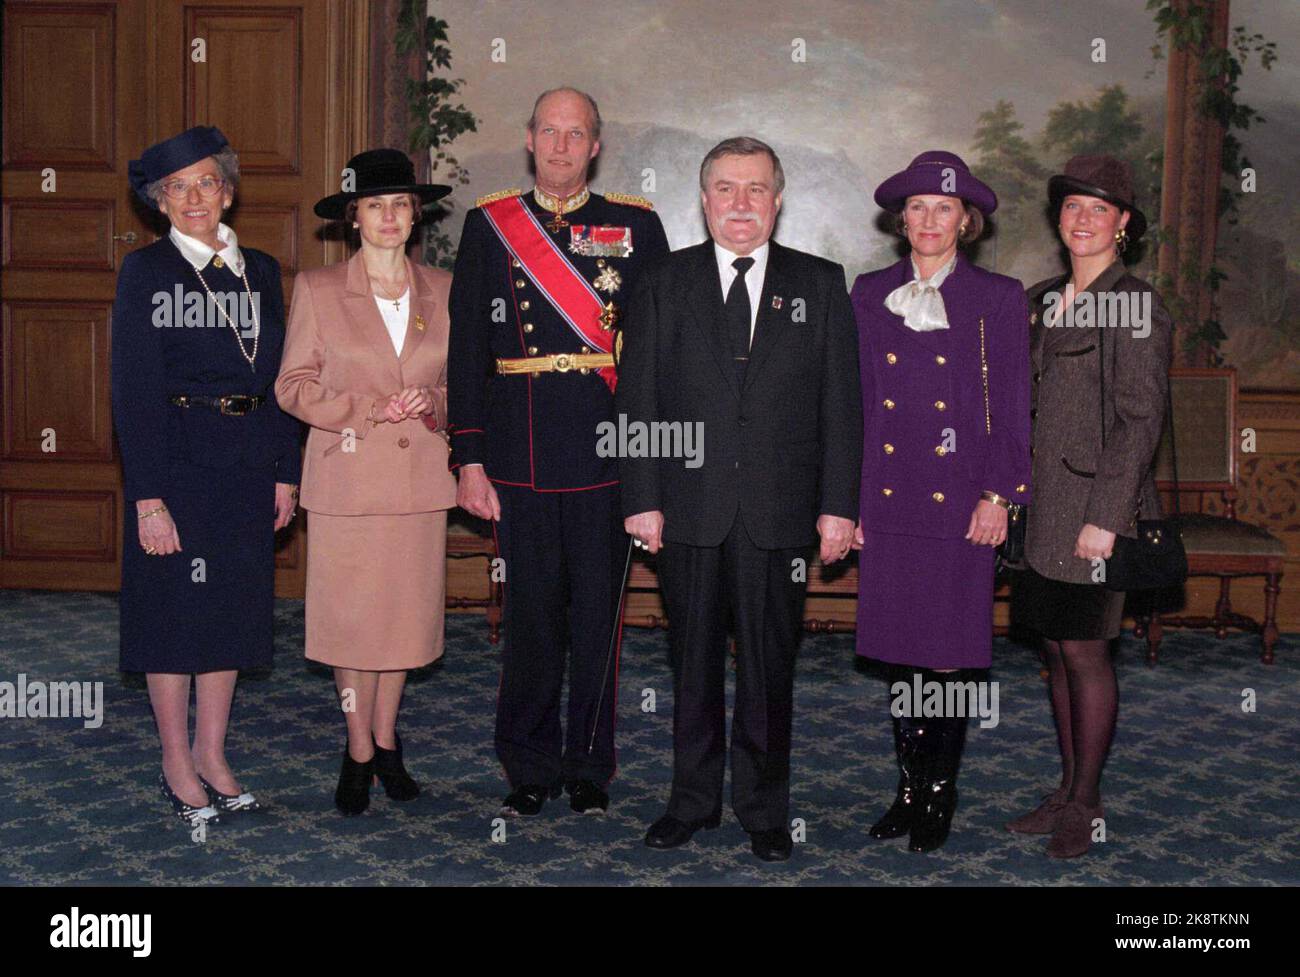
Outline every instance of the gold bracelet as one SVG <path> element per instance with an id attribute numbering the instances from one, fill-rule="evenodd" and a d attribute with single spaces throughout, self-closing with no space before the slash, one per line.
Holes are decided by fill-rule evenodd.
<path id="1" fill-rule="evenodd" d="M 981 493 L 981 499 L 990 502 L 1003 508 L 1009 510 L 1011 504 L 1009 500 L 991 491 L 986 490 Z"/>
<path id="2" fill-rule="evenodd" d="M 140 520 L 154 516 L 162 512 L 166 512 L 167 510 L 165 505 L 160 505 L 160 506 L 138 516 Z"/>

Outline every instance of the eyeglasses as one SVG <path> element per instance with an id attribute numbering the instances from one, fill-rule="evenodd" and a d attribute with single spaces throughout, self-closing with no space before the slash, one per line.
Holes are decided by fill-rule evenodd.
<path id="1" fill-rule="evenodd" d="M 162 186 L 163 192 L 170 198 L 179 200 L 185 198 L 188 194 L 191 186 L 196 186 L 201 196 L 210 198 L 218 194 L 226 184 L 225 179 L 205 176 L 193 182 L 189 182 L 178 179 L 165 182 Z"/>

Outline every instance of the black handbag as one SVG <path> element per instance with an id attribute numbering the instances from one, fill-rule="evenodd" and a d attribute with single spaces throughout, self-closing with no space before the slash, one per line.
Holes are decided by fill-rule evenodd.
<path id="1" fill-rule="evenodd" d="M 1166 405 L 1170 436 L 1173 485 L 1174 516 L 1162 519 L 1136 520 L 1137 538 L 1117 535 L 1110 558 L 1106 559 L 1103 586 L 1110 591 L 1156 590 L 1179 586 L 1187 579 L 1188 565 L 1180 530 L 1179 485 L 1175 434 L 1171 392 L 1167 384 Z M 1102 446 L 1104 451 L 1106 440 L 1104 358 L 1106 325 L 1099 325 L 1099 364 Z"/>

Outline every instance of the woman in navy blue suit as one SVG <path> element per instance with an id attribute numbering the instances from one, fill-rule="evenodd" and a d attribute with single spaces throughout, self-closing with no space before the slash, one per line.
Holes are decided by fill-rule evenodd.
<path id="1" fill-rule="evenodd" d="M 273 391 L 284 334 L 284 308 L 279 264 L 268 254 L 238 246 L 234 232 L 220 220 L 238 185 L 238 158 L 216 127 L 196 127 L 150 148 L 129 166 L 136 195 L 169 218 L 169 236 L 125 256 L 119 276 L 112 321 L 112 395 L 126 502 L 120 618 L 120 668 L 145 673 L 162 747 L 161 791 L 178 817 L 193 825 L 216 822 L 221 813 L 256 810 L 260 803 L 236 780 L 225 759 L 225 736 L 238 669 L 269 666 L 272 653 L 274 533 L 293 519 L 301 461 L 299 423 L 279 410 Z M 196 721 L 193 743 L 188 736 L 190 675 L 196 676 Z"/>

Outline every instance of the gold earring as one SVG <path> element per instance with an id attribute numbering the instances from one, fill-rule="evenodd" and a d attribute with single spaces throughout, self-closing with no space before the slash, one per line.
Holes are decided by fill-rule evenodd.
<path id="1" fill-rule="evenodd" d="M 1128 236 L 1125 228 L 1119 228 L 1115 235 L 1115 245 L 1118 253 L 1123 254 L 1128 246 Z"/>

